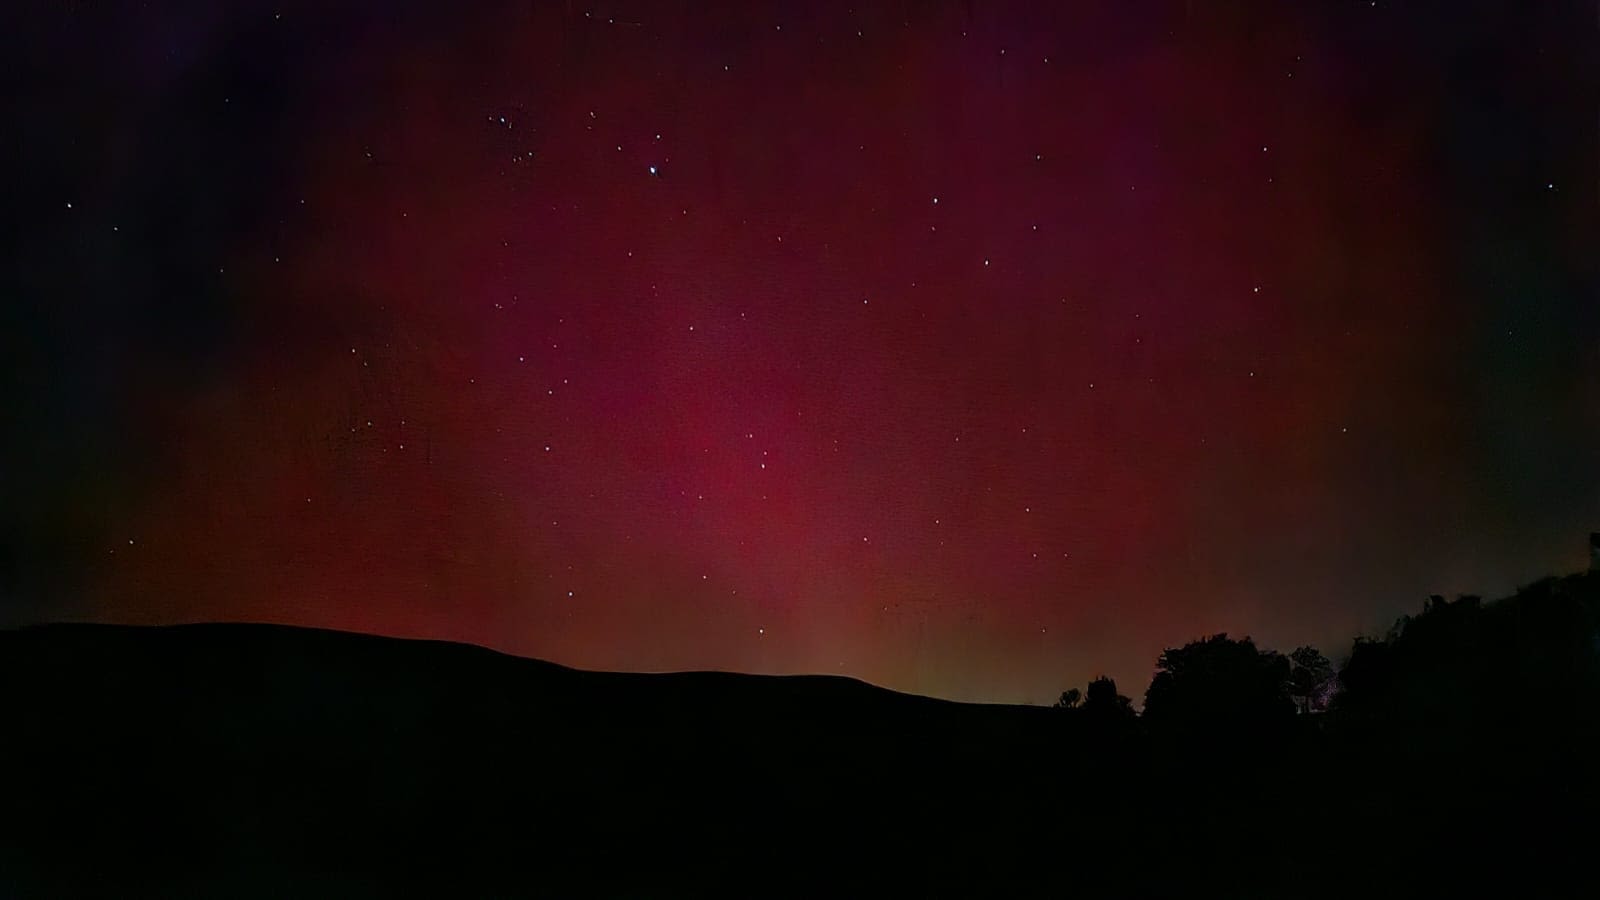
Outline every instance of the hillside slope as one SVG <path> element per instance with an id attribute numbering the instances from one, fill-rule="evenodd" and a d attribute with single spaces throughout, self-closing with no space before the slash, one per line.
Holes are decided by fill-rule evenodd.
<path id="1" fill-rule="evenodd" d="M 1 851 L 11 857 L 0 878 L 105 878 L 108 884 L 146 884 L 161 894 L 179 878 L 244 887 L 318 883 L 341 895 L 429 881 L 456 889 L 558 888 L 564 894 L 642 889 L 739 890 L 741 873 L 762 872 L 781 889 L 796 876 L 783 873 L 802 859 L 832 858 L 839 880 L 861 860 L 927 867 L 931 839 L 957 850 L 957 835 L 990 829 L 985 812 L 1014 807 L 1028 795 L 1034 765 L 1016 766 L 1058 718 L 1045 709 L 967 705 L 902 695 L 838 677 L 769 677 L 713 673 L 647 675 L 582 672 L 460 645 L 261 625 L 198 625 L 161 628 L 61 625 L 0 634 L 0 664 L 8 737 L 0 758 L 13 783 Z M 832 876 L 812 870 L 804 876 L 822 889 Z M 954 772 L 971 781 L 970 789 L 952 790 Z"/>

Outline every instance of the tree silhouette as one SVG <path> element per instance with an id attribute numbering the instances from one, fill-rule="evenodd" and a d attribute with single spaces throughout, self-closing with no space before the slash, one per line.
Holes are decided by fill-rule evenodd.
<path id="1" fill-rule="evenodd" d="M 1288 656 L 1292 667 L 1288 681 L 1289 694 L 1294 701 L 1298 712 L 1305 713 L 1322 711 L 1326 704 L 1325 699 L 1334 677 L 1334 670 L 1329 660 L 1314 647 L 1308 645 L 1297 648 Z"/>
<path id="2" fill-rule="evenodd" d="M 1081 692 L 1075 687 L 1063 692 L 1055 705 L 1056 708 L 1063 709 L 1074 709 L 1078 708 L 1082 698 Z"/>
<path id="3" fill-rule="evenodd" d="M 1088 684 L 1083 705 L 1083 711 L 1094 719 L 1117 720 L 1131 719 L 1135 717 L 1130 698 L 1118 693 L 1115 681 L 1108 677 L 1102 676 L 1095 679 Z"/>
<path id="4" fill-rule="evenodd" d="M 1145 719 L 1154 725 L 1185 730 L 1205 729 L 1216 732 L 1247 733 L 1279 723 L 1293 714 L 1294 707 L 1288 692 L 1290 661 L 1276 652 L 1258 650 L 1251 639 L 1233 640 L 1223 633 L 1163 652 L 1157 664 L 1157 673 L 1146 693 Z"/>

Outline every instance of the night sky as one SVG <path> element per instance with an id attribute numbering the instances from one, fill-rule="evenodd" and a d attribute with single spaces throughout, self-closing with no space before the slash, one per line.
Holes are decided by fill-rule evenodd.
<path id="1" fill-rule="evenodd" d="M 1103 672 L 1141 693 L 1161 648 L 1224 629 L 1282 649 L 1313 641 L 1334 655 L 1435 593 L 1495 593 L 1585 564 L 1585 534 L 1600 527 L 1600 31 L 1590 2 L 635 3 L 21 2 L 0 14 L 8 76 L 4 294 L 0 301 L 0 621 L 259 620 L 461 640 L 586 668 L 836 673 L 946 698 L 1040 702 Z"/>

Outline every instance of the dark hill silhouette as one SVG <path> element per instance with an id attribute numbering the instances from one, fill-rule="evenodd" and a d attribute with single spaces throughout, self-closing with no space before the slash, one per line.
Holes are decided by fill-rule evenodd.
<path id="1" fill-rule="evenodd" d="M 1213 896 L 1246 897 L 1438 896 L 1489 891 L 1544 896 L 1589 896 L 1600 727 L 1600 577 L 1585 575 L 1542 581 L 1499 603 L 1435 598 L 1381 639 L 1358 640 L 1336 680 L 1312 647 L 1285 656 L 1218 634 L 1164 653 L 1142 718 L 1108 678 L 1050 708 L 964 704 L 904 695 L 838 676 L 648 675 L 585 672 L 462 645 L 263 625 L 200 625 L 154 628 L 58 624 L 0 633 L 0 771 L 6 780 L 0 827 L 0 896 Z"/>
<path id="2" fill-rule="evenodd" d="M 11 731 L 0 758 L 15 780 L 4 838 L 4 878 L 104 877 L 107 886 L 142 880 L 164 896 L 177 876 L 280 896 L 312 877 L 338 895 L 430 881 L 443 893 L 559 886 L 562 893 L 747 891 L 746 873 L 785 893 L 802 874 L 823 889 L 847 887 L 851 857 L 925 868 L 926 834 L 913 841 L 905 826 L 962 815 L 992 821 L 998 802 L 1026 797 L 1038 767 L 1016 764 L 1043 750 L 1029 744 L 1060 721 L 1048 709 L 959 704 L 905 695 L 832 676 L 771 677 L 714 673 L 644 675 L 583 672 L 460 645 L 261 625 L 197 625 L 155 629 L 65 624 L 0 634 L 0 672 Z M 955 771 L 982 778 L 982 788 L 962 797 L 941 787 Z M 827 871 L 793 872 L 795 860 L 833 858 Z"/>

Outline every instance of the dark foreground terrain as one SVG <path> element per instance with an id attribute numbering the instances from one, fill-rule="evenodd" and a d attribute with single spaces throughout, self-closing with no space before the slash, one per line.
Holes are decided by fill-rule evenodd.
<path id="1" fill-rule="evenodd" d="M 1501 603 L 1435 601 L 1382 640 L 1357 642 L 1340 677 L 1342 690 L 1324 713 L 1285 713 L 1280 697 L 1246 698 L 1240 681 L 1179 664 L 1142 717 L 1100 695 L 1072 709 L 964 705 L 902 695 L 838 677 L 594 674 L 457 645 L 258 625 L 200 625 L 164 628 L 63 625 L 0 633 L 0 896 L 636 896 L 1451 896 L 1455 895 L 1594 896 L 1600 700 L 1595 578 L 1546 580 Z"/>

